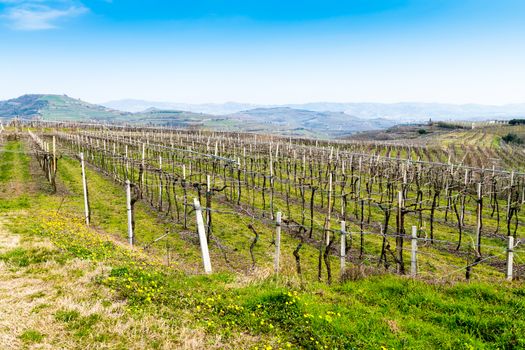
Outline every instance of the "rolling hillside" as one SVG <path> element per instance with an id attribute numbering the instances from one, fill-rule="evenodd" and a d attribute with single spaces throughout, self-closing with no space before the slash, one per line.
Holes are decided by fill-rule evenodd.
<path id="1" fill-rule="evenodd" d="M 360 131 L 385 129 L 396 124 L 395 121 L 382 118 L 373 118 L 363 119 L 341 112 L 326 112 L 292 108 L 288 107 L 266 108 L 257 108 L 226 115 L 215 115 L 168 109 L 151 108 L 137 113 L 125 112 L 71 98 L 65 95 L 25 95 L 18 98 L 0 102 L 0 118 L 8 119 L 18 117 L 25 119 L 67 120 L 74 121 L 120 123 L 132 123 L 180 127 L 193 127 L 225 131 L 238 131 L 268 133 L 284 135 L 331 138 L 349 135 Z"/>

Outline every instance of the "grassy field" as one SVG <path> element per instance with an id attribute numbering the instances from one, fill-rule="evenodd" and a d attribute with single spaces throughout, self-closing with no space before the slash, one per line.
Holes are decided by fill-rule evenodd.
<path id="1" fill-rule="evenodd" d="M 323 283 L 305 282 L 289 277 L 274 278 L 265 265 L 249 273 L 232 272 L 217 250 L 211 251 L 217 272 L 210 276 L 200 275 L 200 253 L 191 232 L 180 232 L 170 237 L 169 262 L 163 248 L 156 246 L 146 252 L 140 248 L 130 249 L 124 242 L 126 230 L 121 189 L 106 178 L 88 169 L 94 225 L 86 229 L 82 217 L 82 201 L 78 165 L 74 159 L 59 160 L 58 191 L 53 194 L 34 159 L 25 154 L 27 143 L 22 140 L 3 140 L 0 155 L 0 307 L 0 348 L 68 348 L 165 349 L 174 348 L 343 349 L 359 348 L 414 349 L 517 349 L 525 347 L 525 294 L 521 282 L 506 283 L 474 282 L 435 283 L 372 272 L 368 276 L 329 286 Z M 140 204 L 137 213 L 137 232 L 141 232 L 145 241 L 162 235 L 171 225 Z"/>

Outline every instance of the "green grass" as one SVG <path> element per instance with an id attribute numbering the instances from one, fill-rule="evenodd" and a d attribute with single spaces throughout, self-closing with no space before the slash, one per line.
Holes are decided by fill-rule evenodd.
<path id="1" fill-rule="evenodd" d="M 57 256 L 57 252 L 55 251 L 43 248 L 35 249 L 15 248 L 15 249 L 8 251 L 4 253 L 0 253 L 0 261 L 3 261 L 13 266 L 18 267 L 26 267 L 32 264 L 38 264 L 52 259 Z"/>
<path id="2" fill-rule="evenodd" d="M 286 284 L 272 278 L 239 285 L 233 274 L 218 274 L 210 276 L 195 276 L 187 275 L 147 261 L 118 247 L 108 248 L 105 240 L 88 231 L 67 226 L 59 232 L 52 232 L 62 219 L 58 217 L 44 228 L 43 234 L 52 238 L 56 245 L 79 257 L 107 263 L 113 267 L 107 276 L 101 276 L 100 283 L 114 290 L 120 299 L 127 300 L 130 312 L 137 315 L 162 313 L 168 319 L 176 315 L 186 315 L 186 321 L 214 336 L 219 335 L 225 339 L 245 332 L 265 339 L 262 345 L 303 347 L 308 348 L 415 348 L 449 348 L 453 349 L 518 348 L 525 346 L 525 319 L 522 314 L 525 302 L 522 285 L 496 285 L 488 283 L 478 283 L 449 285 L 432 284 L 390 275 L 376 276 L 332 286 L 319 283 L 309 283 L 305 285 Z M 66 310 L 55 317 L 68 324 L 68 329 L 79 334 L 97 320 L 97 316 L 82 318 L 74 311 Z M 81 241 L 92 252 L 89 256 L 68 247 L 75 247 Z"/>
<path id="3" fill-rule="evenodd" d="M 234 272 L 222 265 L 218 273 L 208 276 L 194 274 L 196 265 L 200 270 L 200 253 L 197 245 L 190 243 L 175 231 L 170 240 L 178 265 L 165 266 L 160 249 L 145 252 L 138 248 L 132 251 L 122 242 L 126 234 L 123 189 L 95 172 L 88 170 L 93 209 L 93 228 L 85 228 L 81 214 L 83 210 L 78 165 L 74 160 L 62 159 L 59 163 L 59 181 L 63 192 L 53 195 L 46 192 L 20 194 L 20 198 L 33 198 L 31 204 L 9 196 L 3 210 L 12 213 L 25 209 L 23 213 L 10 219 L 8 230 L 28 240 L 36 237 L 51 241 L 57 250 L 17 248 L 1 253 L 0 260 L 14 267 L 31 267 L 51 260 L 61 262 L 77 259 L 90 262 L 94 266 L 106 266 L 93 277 L 96 284 L 112 291 L 114 299 L 105 301 L 106 306 L 116 301 L 126 303 L 126 311 L 132 318 L 149 317 L 166 322 L 177 329 L 184 327 L 204 332 L 209 339 L 219 339 L 223 347 L 234 343 L 240 338 L 246 341 L 240 348 L 371 349 L 517 349 L 525 348 L 525 293 L 521 282 L 505 283 L 476 282 L 447 284 L 433 283 L 385 274 L 329 285 L 307 279 L 301 283 L 288 275 L 267 277 Z M 100 329 L 106 322 L 98 312 L 86 314 L 70 308 L 63 308 L 54 313 L 54 320 L 63 324 L 68 333 L 86 347 L 94 347 L 94 342 L 111 341 L 110 329 Z M 230 216 L 216 216 L 217 235 L 234 247 L 245 251 L 250 237 L 242 234 L 245 224 Z M 166 228 L 181 229 L 164 223 L 141 203 L 137 213 L 139 241 L 146 242 L 164 233 Z M 256 259 L 268 263 L 272 248 L 267 246 L 273 230 L 260 228 L 263 239 Z M 19 337 L 26 343 L 41 342 L 45 337 L 40 331 L 29 329 Z M 12 162 L 12 174 L 28 174 L 29 161 Z M 314 247 L 304 247 L 305 263 L 313 266 L 316 256 Z M 284 252 L 294 247 L 298 240 L 283 235 Z M 29 177 L 9 175 L 8 182 L 17 181 L 27 184 Z M 160 347 L 163 340 L 152 339 L 150 343 Z M 88 337 L 95 330 L 101 334 L 96 339 Z M 47 274 L 46 269 L 35 269 L 34 273 Z M 220 260 L 220 254 L 215 250 L 214 262 Z M 35 310 L 36 315 L 47 306 Z M 72 279 L 81 276 L 73 272 Z"/>
<path id="4" fill-rule="evenodd" d="M 73 332 L 74 336 L 80 337 L 84 337 L 90 333 L 96 324 L 101 318 L 101 316 L 97 314 L 93 314 L 86 316 L 81 316 L 79 312 L 75 310 L 59 310 L 55 315 L 55 319 L 66 324 L 66 329 Z"/>

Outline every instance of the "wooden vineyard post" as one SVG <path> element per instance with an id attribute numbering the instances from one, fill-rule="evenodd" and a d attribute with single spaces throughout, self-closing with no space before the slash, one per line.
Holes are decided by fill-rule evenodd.
<path id="1" fill-rule="evenodd" d="M 211 198 L 212 194 L 211 181 L 211 176 L 207 174 L 206 179 L 206 210 L 206 225 L 207 237 L 209 238 L 212 232 L 212 228 L 211 207 Z"/>
<path id="2" fill-rule="evenodd" d="M 130 175 L 128 175 L 129 173 L 129 160 L 128 156 L 129 158 L 128 151 L 128 145 L 125 145 L 125 156 L 126 172 L 126 177 Z"/>
<path id="3" fill-rule="evenodd" d="M 508 238 L 507 258 L 506 271 L 506 278 L 509 282 L 513 280 L 513 259 L 514 251 L 513 253 L 514 243 L 514 238 L 511 234 Z"/>
<path id="4" fill-rule="evenodd" d="M 417 228 L 416 226 L 412 226 L 411 245 L 411 277 L 416 277 L 417 273 Z"/>
<path id="5" fill-rule="evenodd" d="M 326 246 L 330 246 L 330 222 L 331 218 L 332 198 L 332 173 L 330 172 L 329 176 L 328 197 L 328 208 L 325 224 Z"/>
<path id="6" fill-rule="evenodd" d="M 482 208 L 483 210 L 482 203 L 482 184 L 478 182 L 477 191 L 477 220 L 476 241 L 476 247 L 477 257 L 480 258 L 481 256 L 481 245 L 482 223 Z"/>
<path id="7" fill-rule="evenodd" d="M 129 180 L 126 180 L 126 206 L 127 212 L 128 234 L 128 241 L 131 246 L 133 246 L 134 242 L 134 237 L 133 228 L 132 217 L 131 196 L 131 184 Z"/>
<path id="8" fill-rule="evenodd" d="M 341 278 L 343 275 L 345 270 L 346 260 L 346 234 L 347 236 L 346 229 L 346 223 L 345 221 L 341 221 L 341 232 L 340 261 L 340 272 Z"/>
<path id="9" fill-rule="evenodd" d="M 403 217 L 404 205 L 403 192 L 399 190 L 398 195 L 398 199 L 397 228 L 398 230 L 396 240 L 396 247 L 397 273 L 404 274 L 405 272 L 403 257 L 403 225 L 404 227 Z"/>
<path id="10" fill-rule="evenodd" d="M 514 183 L 514 171 L 511 172 L 511 173 L 509 189 L 508 188 L 507 208 L 506 217 L 507 215 L 507 233 L 509 237 L 511 234 L 510 228 L 511 226 L 511 218 L 512 209 L 511 211 L 512 199 L 512 195 Z"/>
<path id="11" fill-rule="evenodd" d="M 162 156 L 159 156 L 159 186 L 158 190 L 159 194 L 159 201 L 158 203 L 159 211 L 162 211 L 163 207 L 163 200 L 162 195 L 163 197 L 163 193 L 162 170 Z"/>
<path id="12" fill-rule="evenodd" d="M 183 163 L 182 168 L 182 179 L 183 195 L 184 215 L 184 229 L 188 228 L 187 227 L 187 200 L 186 181 L 186 167 Z"/>
<path id="13" fill-rule="evenodd" d="M 194 198 L 194 205 L 196 213 L 196 221 L 198 233 L 199 237 L 204 268 L 206 274 L 210 274 L 212 271 L 211 263 L 209 253 L 207 240 L 201 206 L 199 200 L 196 198 Z"/>
<path id="14" fill-rule="evenodd" d="M 56 138 L 57 137 L 53 136 L 52 141 L 53 160 L 53 174 L 55 174 L 57 170 L 56 151 Z"/>
<path id="15" fill-rule="evenodd" d="M 142 143 L 142 160 L 141 165 L 143 170 L 142 171 L 141 177 L 140 179 L 141 187 L 144 186 L 144 182 L 145 166 L 145 145 L 146 144 Z"/>
<path id="16" fill-rule="evenodd" d="M 82 176 L 83 190 L 84 199 L 85 217 L 86 225 L 89 226 L 90 224 L 90 211 L 89 204 L 88 191 L 86 179 L 86 174 L 84 160 L 84 155 L 81 151 L 80 155 L 81 167 Z"/>
<path id="17" fill-rule="evenodd" d="M 272 149 L 270 143 L 270 153 L 269 151 L 270 159 L 269 163 L 270 169 L 270 212 L 271 218 L 273 221 L 273 206 L 274 186 L 273 167 Z"/>
<path id="18" fill-rule="evenodd" d="M 281 212 L 277 212 L 276 217 L 276 230 L 275 245 L 275 249 L 274 266 L 275 274 L 278 275 L 279 273 L 280 256 L 281 226 L 282 213 Z"/>

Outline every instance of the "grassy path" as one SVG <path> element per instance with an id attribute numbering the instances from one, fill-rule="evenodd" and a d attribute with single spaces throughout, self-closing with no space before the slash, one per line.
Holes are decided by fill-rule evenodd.
<path id="1" fill-rule="evenodd" d="M 23 142 L 15 141 L 7 141 L 0 155 L 0 200 L 4 201 L 19 197 L 25 193 L 28 193 L 27 189 L 30 185 L 29 158 L 27 155 L 23 154 L 24 150 Z"/>

